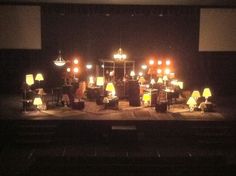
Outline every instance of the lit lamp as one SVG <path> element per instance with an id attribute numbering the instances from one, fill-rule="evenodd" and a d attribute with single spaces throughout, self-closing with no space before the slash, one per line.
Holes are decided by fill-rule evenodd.
<path id="1" fill-rule="evenodd" d="M 68 73 L 72 70 L 68 67 L 67 69 L 66 69 Z"/>
<path id="2" fill-rule="evenodd" d="M 78 64 L 79 62 L 77 58 L 75 58 L 73 62 L 74 64 Z"/>
<path id="3" fill-rule="evenodd" d="M 91 76 L 89 78 L 89 84 L 91 87 L 94 83 L 94 78 L 95 77 Z"/>
<path id="4" fill-rule="evenodd" d="M 201 98 L 200 92 L 197 90 L 195 90 L 193 91 L 191 96 L 197 101 L 200 96 Z"/>
<path id="5" fill-rule="evenodd" d="M 134 79 L 135 73 L 133 70 L 130 72 L 130 76 L 133 78 L 131 79 Z"/>
<path id="6" fill-rule="evenodd" d="M 178 86 L 181 88 L 179 89 L 183 89 L 183 82 L 179 81 L 178 82 Z"/>
<path id="7" fill-rule="evenodd" d="M 97 77 L 96 80 L 96 85 L 99 86 L 103 86 L 104 84 L 104 77 Z"/>
<path id="8" fill-rule="evenodd" d="M 105 90 L 111 93 L 112 96 L 115 96 L 115 88 L 113 84 L 114 83 L 109 82 L 111 83 L 109 83 L 106 85 L 106 89 Z"/>
<path id="9" fill-rule="evenodd" d="M 73 69 L 74 73 L 78 73 L 79 70 L 78 67 L 76 67 Z"/>
<path id="10" fill-rule="evenodd" d="M 157 82 L 158 84 L 162 84 L 163 83 L 163 79 L 160 77 L 159 77 Z"/>
<path id="11" fill-rule="evenodd" d="M 170 60 L 166 60 L 166 65 L 170 65 L 171 61 L 170 63 Z"/>
<path id="12" fill-rule="evenodd" d="M 141 77 L 139 77 L 138 81 L 141 85 L 145 83 L 146 80 L 145 79 L 142 75 Z"/>
<path id="13" fill-rule="evenodd" d="M 168 74 L 166 75 L 170 74 L 170 69 L 166 68 L 165 70 L 165 74 Z"/>
<path id="14" fill-rule="evenodd" d="M 43 100 L 39 97 L 35 97 L 33 103 L 33 105 L 35 105 L 39 111 L 41 105 L 43 104 L 42 101 Z"/>
<path id="15" fill-rule="evenodd" d="M 117 60 L 122 61 L 126 59 L 127 57 L 127 55 L 122 52 L 124 51 L 120 48 L 119 48 L 117 53 L 113 55 L 113 58 Z"/>
<path id="16" fill-rule="evenodd" d="M 87 64 L 86 67 L 86 68 L 90 70 L 91 68 L 92 70 L 92 65 L 91 64 Z"/>
<path id="17" fill-rule="evenodd" d="M 153 79 L 151 79 L 150 84 L 153 85 L 155 84 L 155 80 Z"/>
<path id="18" fill-rule="evenodd" d="M 162 65 L 162 61 L 160 60 L 158 60 L 158 65 Z"/>
<path id="19" fill-rule="evenodd" d="M 27 85 L 31 86 L 32 84 L 33 86 L 34 82 L 33 74 L 27 74 L 26 77 L 26 81 Z"/>
<path id="20" fill-rule="evenodd" d="M 154 60 L 152 59 L 150 59 L 149 62 L 150 65 L 153 65 L 154 64 Z"/>
<path id="21" fill-rule="evenodd" d="M 160 74 L 162 73 L 162 70 L 161 69 L 157 69 L 157 73 Z"/>
<path id="22" fill-rule="evenodd" d="M 212 96 L 211 92 L 209 88 L 205 88 L 203 92 L 203 95 L 201 96 L 205 97 L 206 101 L 205 100 L 206 104 L 209 96 L 210 98 Z"/>
<path id="23" fill-rule="evenodd" d="M 192 97 L 190 97 L 187 102 L 187 105 L 189 105 L 189 108 L 191 112 L 192 112 L 197 104 L 195 99 Z"/>
<path id="24" fill-rule="evenodd" d="M 60 67 L 65 65 L 66 61 L 63 59 L 61 55 L 61 51 L 59 49 L 59 55 L 57 59 L 53 61 L 55 62 L 54 63 L 55 65 Z"/>
<path id="25" fill-rule="evenodd" d="M 147 106 L 149 105 L 151 100 L 151 96 L 150 93 L 144 93 L 143 96 L 142 100 L 143 100 L 144 105 Z"/>
<path id="26" fill-rule="evenodd" d="M 40 73 L 38 73 L 35 78 L 36 81 L 39 81 L 39 85 L 40 85 L 40 81 L 43 81 L 44 79 L 43 75 Z"/>
<path id="27" fill-rule="evenodd" d="M 148 69 L 147 68 L 147 65 L 143 64 L 142 66 L 141 64 L 141 68 L 144 70 Z"/>
<path id="28" fill-rule="evenodd" d="M 164 75 L 163 78 L 164 83 L 166 86 L 166 81 L 168 81 L 168 79 L 167 75 Z"/>
<path id="29" fill-rule="evenodd" d="M 172 85 L 177 86 L 178 85 L 178 81 L 176 80 L 172 80 L 171 83 Z"/>
<path id="30" fill-rule="evenodd" d="M 140 77 L 143 76 L 143 72 L 140 72 L 138 73 Z"/>

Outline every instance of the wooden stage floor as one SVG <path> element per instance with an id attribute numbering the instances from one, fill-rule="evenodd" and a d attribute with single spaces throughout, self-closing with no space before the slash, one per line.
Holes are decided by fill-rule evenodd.
<path id="1" fill-rule="evenodd" d="M 202 113 L 199 111 L 189 112 L 188 107 L 184 104 L 171 105 L 167 113 L 157 113 L 154 107 L 143 107 L 145 106 L 133 107 L 129 106 L 128 101 L 122 100 L 119 103 L 119 109 L 104 109 L 104 105 L 98 105 L 92 101 L 85 101 L 85 108 L 82 110 L 74 110 L 69 107 L 51 106 L 48 110 L 42 111 L 32 111 L 22 112 L 22 104 L 19 96 L 14 96 L 4 99 L 7 101 L 1 101 L 0 119 L 17 119 L 40 120 L 155 120 L 181 120 L 186 121 L 190 120 L 199 121 L 213 121 L 230 120 L 234 120 L 235 108 L 228 109 L 216 107 L 214 112 L 208 112 Z"/>

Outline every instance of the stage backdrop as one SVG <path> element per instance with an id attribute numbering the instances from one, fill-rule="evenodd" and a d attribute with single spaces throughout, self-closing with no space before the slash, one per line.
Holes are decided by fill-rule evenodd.
<path id="1" fill-rule="evenodd" d="M 40 6 L 23 6 L 5 5 L 1 5 L 0 8 L 0 14 L 1 12 L 0 19 L 0 49 L 41 49 L 41 19 Z"/>
<path id="2" fill-rule="evenodd" d="M 229 9 L 231 8 L 226 9 L 204 8 L 200 10 L 200 25 L 199 46 L 199 51 L 236 51 L 236 9 Z"/>

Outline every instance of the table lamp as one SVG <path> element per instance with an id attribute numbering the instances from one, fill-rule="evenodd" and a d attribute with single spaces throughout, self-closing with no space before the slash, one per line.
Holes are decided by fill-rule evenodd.
<path id="1" fill-rule="evenodd" d="M 26 81 L 27 85 L 31 86 L 32 84 L 33 86 L 34 82 L 33 74 L 27 74 L 26 77 Z"/>
<path id="2" fill-rule="evenodd" d="M 205 97 L 206 101 L 204 102 L 207 103 L 208 99 L 208 98 L 212 96 L 211 91 L 209 88 L 204 88 L 204 90 L 202 96 Z"/>
<path id="3" fill-rule="evenodd" d="M 197 103 L 196 102 L 194 98 L 192 97 L 190 97 L 187 102 L 187 105 L 189 105 L 189 108 L 191 112 L 193 111 Z"/>
<path id="4" fill-rule="evenodd" d="M 197 101 L 200 96 L 201 98 L 200 92 L 197 90 L 195 90 L 193 91 L 191 96 Z"/>
<path id="5" fill-rule="evenodd" d="M 143 99 L 144 105 L 146 105 L 147 107 L 147 104 L 148 106 L 151 100 L 151 96 L 150 93 L 144 93 L 143 96 L 142 101 Z"/>
<path id="6" fill-rule="evenodd" d="M 96 85 L 99 86 L 104 86 L 104 77 L 97 77 L 96 80 Z"/>
<path id="7" fill-rule="evenodd" d="M 40 85 L 40 81 L 43 81 L 44 79 L 43 75 L 41 73 L 37 73 L 36 77 L 35 78 L 36 81 L 39 81 L 39 85 Z"/>
<path id="8" fill-rule="evenodd" d="M 33 103 L 33 105 L 35 105 L 39 111 L 41 105 L 43 104 L 42 101 L 43 100 L 39 97 L 35 97 Z"/>
<path id="9" fill-rule="evenodd" d="M 109 83 L 106 85 L 106 89 L 105 90 L 111 93 L 112 96 L 115 96 L 115 88 L 113 84 L 114 83 L 109 82 L 111 83 Z"/>

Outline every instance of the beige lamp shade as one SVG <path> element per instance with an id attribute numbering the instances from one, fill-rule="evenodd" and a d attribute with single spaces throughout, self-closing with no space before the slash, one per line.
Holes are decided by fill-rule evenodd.
<path id="1" fill-rule="evenodd" d="M 31 86 L 32 84 L 33 86 L 34 82 L 33 74 L 27 74 L 26 77 L 26 81 L 27 85 Z"/>
<path id="2" fill-rule="evenodd" d="M 33 105 L 39 106 L 42 105 L 42 99 L 39 97 L 35 97 L 33 103 Z"/>
<path id="3" fill-rule="evenodd" d="M 159 76 L 157 83 L 162 84 L 163 83 L 163 79 L 160 77 Z"/>
<path id="4" fill-rule="evenodd" d="M 39 81 L 43 81 L 44 79 L 43 75 L 41 73 L 37 73 L 37 76 L 36 74 L 35 80 Z"/>
<path id="5" fill-rule="evenodd" d="M 115 88 L 113 84 L 114 83 L 109 82 L 111 83 L 108 83 L 105 90 L 111 92 L 113 96 L 114 94 L 115 96 Z"/>
<path id="6" fill-rule="evenodd" d="M 96 85 L 99 86 L 103 86 L 104 84 L 104 77 L 97 77 L 96 80 Z"/>
<path id="7" fill-rule="evenodd" d="M 212 96 L 211 91 L 209 88 L 205 88 L 203 92 L 203 95 L 202 96 L 206 98 L 211 97 Z"/>
<path id="8" fill-rule="evenodd" d="M 167 75 L 164 75 L 163 77 L 163 81 L 167 81 L 168 79 Z"/>
<path id="9" fill-rule="evenodd" d="M 190 97 L 187 102 L 187 106 L 188 105 L 191 107 L 195 106 L 197 104 L 195 99 L 192 97 Z"/>
<path id="10" fill-rule="evenodd" d="M 180 89 L 183 89 L 184 85 L 183 86 L 184 83 L 180 81 L 178 81 L 178 87 L 179 85 Z"/>
<path id="11" fill-rule="evenodd" d="M 178 85 L 178 81 L 176 80 L 172 80 L 171 83 L 172 85 L 177 86 Z"/>
<path id="12" fill-rule="evenodd" d="M 195 90 L 193 91 L 191 96 L 196 100 L 200 97 L 201 97 L 200 92 L 197 90 Z"/>

